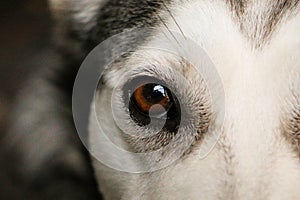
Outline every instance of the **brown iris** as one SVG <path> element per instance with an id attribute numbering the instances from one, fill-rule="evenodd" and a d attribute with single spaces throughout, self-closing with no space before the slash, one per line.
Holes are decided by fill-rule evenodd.
<path id="1" fill-rule="evenodd" d="M 125 104 L 128 105 L 128 109 L 131 119 L 136 122 L 140 126 L 146 126 L 148 125 L 155 126 L 161 122 L 165 123 L 163 129 L 170 132 L 176 132 L 181 120 L 181 112 L 179 103 L 175 95 L 167 88 L 163 82 L 153 77 L 144 76 L 140 76 L 127 82 L 123 88 L 124 92 L 124 96 Z"/>
<path id="2" fill-rule="evenodd" d="M 133 95 L 136 106 L 144 113 L 149 114 L 151 110 L 151 115 L 157 116 L 161 116 L 167 113 L 167 112 L 170 108 L 172 105 L 172 98 L 169 90 L 165 87 L 161 85 L 157 84 L 146 84 L 141 86 L 136 89 Z"/>

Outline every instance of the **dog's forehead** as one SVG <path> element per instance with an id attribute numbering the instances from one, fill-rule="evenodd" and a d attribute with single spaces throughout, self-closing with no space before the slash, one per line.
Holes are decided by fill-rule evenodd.
<path id="1" fill-rule="evenodd" d="M 96 0 L 103 6 L 99 6 L 99 9 L 95 9 L 95 14 L 93 22 L 97 21 L 97 24 L 92 31 L 89 31 L 89 40 L 97 43 L 102 40 L 117 33 L 121 32 L 125 29 L 137 27 L 155 27 L 161 25 L 170 18 L 173 18 L 171 6 L 179 8 L 191 4 L 212 5 L 208 9 L 213 10 L 220 5 L 225 4 L 226 14 L 231 16 L 233 21 L 240 31 L 250 42 L 254 48 L 261 48 L 267 43 L 279 26 L 291 17 L 298 11 L 300 0 L 224 0 L 207 1 L 191 0 L 186 1 L 174 0 L 157 0 L 153 1 L 149 0 L 129 0 L 125 2 L 117 0 L 108 1 L 102 0 Z M 83 10 L 79 10 L 79 16 L 84 19 L 85 11 Z M 162 13 L 171 14 L 165 18 Z M 91 19 L 91 13 L 85 13 Z"/>
<path id="2" fill-rule="evenodd" d="M 299 4 L 300 0 L 267 0 L 263 1 L 251 0 L 228 0 L 227 3 L 234 15 L 235 19 L 244 35 L 253 43 L 253 46 L 258 48 L 265 44 L 271 36 L 274 31 L 276 30 L 276 26 L 285 19 L 293 15 Z"/>
<path id="3" fill-rule="evenodd" d="M 216 64 L 224 66 L 219 69 L 221 74 L 232 73 L 235 66 L 246 66 L 250 69 L 252 65 L 260 66 L 264 68 L 268 66 L 275 70 L 277 65 L 285 66 L 286 70 L 299 62 L 299 46 L 300 40 L 296 36 L 300 33 L 299 24 L 299 4 L 300 0 L 294 0 L 290 1 L 286 0 L 267 0 L 263 1 L 253 0 L 239 0 L 223 1 L 219 0 L 209 1 L 190 0 L 186 1 L 154 1 L 154 8 L 149 1 L 143 1 L 144 7 L 132 0 L 127 2 L 130 9 L 120 12 L 124 21 L 132 27 L 140 27 L 140 24 L 156 27 L 158 31 L 145 35 L 145 45 L 152 45 L 154 40 L 160 44 L 167 38 L 161 35 L 171 35 L 168 33 L 174 31 L 190 38 L 202 47 Z M 127 29 L 119 27 L 119 20 L 111 22 L 120 28 L 117 32 Z M 138 14 L 131 11 L 137 9 L 141 10 Z M 146 55 L 144 51 L 140 51 L 139 56 Z M 294 58 L 289 60 L 284 59 L 288 57 Z M 105 31 L 103 27 L 97 30 Z M 138 6 L 133 10 L 132 5 Z M 148 60 L 155 57 L 148 56 Z M 137 21 L 132 20 L 139 16 Z M 148 40 L 148 36 L 153 36 Z"/>
<path id="4" fill-rule="evenodd" d="M 75 30 L 65 30 L 69 33 L 79 32 L 79 35 L 75 39 L 87 44 L 89 50 L 107 38 L 124 30 L 129 28 L 142 27 L 153 27 L 158 26 L 168 19 L 161 16 L 164 11 L 173 6 L 179 8 L 189 4 L 195 3 L 205 5 L 212 5 L 213 7 L 208 9 L 213 10 L 215 6 L 221 5 L 225 4 L 226 15 L 231 15 L 233 21 L 247 39 L 251 42 L 253 47 L 259 48 L 266 44 L 272 35 L 277 29 L 278 25 L 285 20 L 292 16 L 298 11 L 300 0 L 217 0 L 211 1 L 189 0 L 185 1 L 177 0 L 130 0 L 126 1 L 114 0 L 87 0 L 83 2 L 79 1 L 63 0 L 51 0 L 51 6 L 55 13 L 59 13 L 59 20 L 66 21 L 67 24 L 72 23 L 68 26 L 62 24 L 63 28 L 67 27 Z"/>

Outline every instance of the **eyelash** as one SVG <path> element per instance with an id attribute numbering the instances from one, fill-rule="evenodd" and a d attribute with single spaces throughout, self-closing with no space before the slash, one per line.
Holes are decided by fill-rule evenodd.
<path id="1" fill-rule="evenodd" d="M 293 111 L 289 113 L 290 118 L 287 119 L 289 120 L 285 120 L 283 124 L 283 131 L 286 138 L 292 145 L 292 146 L 299 154 L 300 157 L 300 105 L 294 107 Z"/>

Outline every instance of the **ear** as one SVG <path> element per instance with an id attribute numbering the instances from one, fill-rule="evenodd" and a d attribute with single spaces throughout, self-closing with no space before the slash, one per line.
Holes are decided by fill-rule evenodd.
<path id="1" fill-rule="evenodd" d="M 71 10 L 71 8 L 72 0 L 49 0 L 49 5 L 51 12 L 55 19 L 56 19 L 60 18 L 63 14 L 64 13 L 68 11 L 66 10 Z"/>
<path id="2" fill-rule="evenodd" d="M 75 14 L 84 13 L 87 15 L 92 14 L 102 6 L 107 0 L 62 0 L 47 0 L 49 1 L 50 9 L 56 14 L 61 14 L 67 11 L 75 12 L 73 13 Z"/>
<path id="3" fill-rule="evenodd" d="M 84 26 L 83 28 L 87 29 L 92 27 L 92 24 L 95 24 L 99 9 L 100 9 L 101 5 L 103 5 L 106 0 L 49 0 L 50 10 L 51 8 L 54 18 L 58 20 L 62 20 L 66 17 L 67 17 L 71 18 L 74 22 L 80 24 Z"/>
<path id="4" fill-rule="evenodd" d="M 83 43 L 87 38 L 90 31 L 96 26 L 99 13 L 101 6 L 108 0 L 49 0 L 49 4 L 52 15 L 55 22 L 55 38 L 57 42 L 60 47 L 67 48 L 72 51 L 81 51 L 80 43 Z"/>

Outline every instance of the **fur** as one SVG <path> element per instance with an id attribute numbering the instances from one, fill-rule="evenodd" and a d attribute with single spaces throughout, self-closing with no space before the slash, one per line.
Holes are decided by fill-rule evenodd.
<path id="1" fill-rule="evenodd" d="M 18 162 L 13 169 L 18 171 L 18 180 L 25 185 L 28 195 L 53 198 L 63 194 L 65 198 L 79 199 L 84 198 L 95 199 L 99 198 L 98 189 L 105 199 L 276 199 L 299 199 L 300 170 L 299 151 L 299 105 L 300 25 L 299 0 L 244 0 L 240 1 L 234 0 L 223 1 L 219 0 L 127 0 L 91 0 L 85 1 L 49 0 L 57 24 L 54 31 L 60 56 L 55 55 L 56 63 L 46 63 L 32 78 L 21 94 L 14 112 L 12 127 L 5 149 L 17 158 Z M 202 116 L 204 112 L 208 117 L 202 117 L 204 129 L 194 131 L 188 128 L 181 130 L 180 134 L 189 136 L 201 133 L 192 143 L 191 148 L 171 165 L 163 169 L 147 173 L 132 174 L 115 170 L 87 155 L 75 131 L 71 115 L 71 102 L 72 88 L 77 71 L 84 57 L 98 44 L 110 36 L 134 27 L 155 27 L 145 37 L 134 46 L 134 51 L 106 70 L 103 87 L 97 93 L 93 103 L 98 117 L 106 130 L 117 136 L 115 140 L 129 149 L 132 144 L 141 151 L 151 147 L 151 142 L 141 143 L 135 141 L 129 145 L 122 137 L 122 132 L 117 126 L 113 119 L 111 107 L 107 105 L 113 89 L 124 85 L 128 79 L 144 73 L 153 73 L 158 78 L 170 83 L 191 114 Z M 173 39 L 172 31 L 177 32 L 186 38 L 190 38 L 197 44 L 202 47 L 213 62 L 222 80 L 226 99 L 224 123 L 218 119 L 220 112 L 219 108 L 210 109 L 216 102 L 210 102 L 206 90 L 218 95 L 220 87 L 207 87 L 193 70 L 166 52 L 160 52 L 141 47 L 153 47 Z M 88 124 L 91 153 L 102 153 L 98 145 L 97 122 L 91 119 Z M 118 106 L 113 109 L 129 121 L 128 129 L 136 134 L 140 131 L 126 115 L 120 96 L 115 96 Z M 167 159 L 172 159 L 175 149 L 189 137 L 175 141 L 174 149 L 163 152 Z M 216 145 L 204 159 L 200 159 L 201 152 L 215 141 L 221 135 Z M 189 56 L 199 61 L 205 60 L 194 50 L 189 50 Z M 189 81 L 188 85 L 180 84 L 180 75 Z M 39 186 L 37 191 L 32 191 L 31 186 Z M 207 65 L 206 70 L 208 74 L 213 70 Z M 153 66 L 150 72 L 146 70 L 149 65 Z M 150 130 L 142 130 L 143 134 L 148 134 Z M 129 160 L 133 166 L 137 164 L 134 160 Z M 163 141 L 154 144 L 163 146 Z M 161 66 L 168 66 L 169 71 Z"/>

